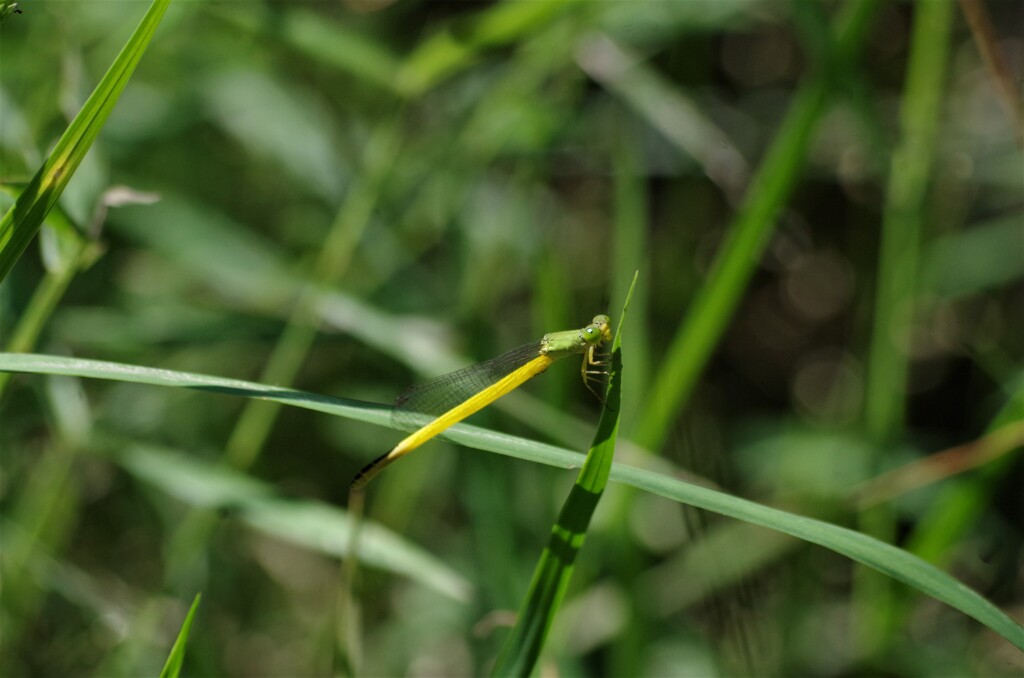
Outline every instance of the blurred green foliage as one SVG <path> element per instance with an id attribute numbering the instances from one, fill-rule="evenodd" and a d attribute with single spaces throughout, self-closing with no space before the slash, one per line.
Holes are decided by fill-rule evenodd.
<path id="1" fill-rule="evenodd" d="M 1024 522 L 1020 449 L 864 512 L 850 497 L 879 473 L 1024 419 L 1024 190 L 1018 133 L 970 31 L 951 1 L 925 19 L 919 3 L 646 0 L 459 2 L 322 1 L 173 3 L 108 122 L 37 238 L 0 285 L 0 347 L 184 370 L 386 404 L 408 384 L 619 309 L 634 269 L 642 276 L 626 325 L 619 461 L 721 487 L 751 499 L 849 526 L 921 554 L 1020 619 Z M 183 662 L 185 675 L 329 675 L 335 630 L 338 511 L 355 470 L 397 441 L 394 431 L 307 411 L 209 393 L 62 377 L 15 377 L 0 391 L 0 667 L 5 675 L 156 675 L 198 590 L 204 595 Z M 968 617 L 900 586 L 880 591 L 844 558 L 801 541 L 612 484 L 598 509 L 540 666 L 570 675 L 1020 675 L 1020 651 Z M 489 670 L 571 481 L 567 474 L 437 441 L 390 470 L 372 486 L 369 510 L 445 586 L 370 568 L 362 581 L 363 669 L 367 675 L 476 675 Z M 33 176 L 144 14 L 146 3 L 33 1 L 0 29 L 0 181 L 17 188 Z M 564 364 L 473 420 L 492 429 L 583 450 L 599 407 Z M 1018 45 L 1024 5 L 996 0 L 986 5 L 1006 50 Z"/>

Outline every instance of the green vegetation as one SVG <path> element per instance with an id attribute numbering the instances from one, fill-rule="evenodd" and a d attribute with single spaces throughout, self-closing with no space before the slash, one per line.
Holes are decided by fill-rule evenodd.
<path id="1" fill-rule="evenodd" d="M 187 641 L 193 620 L 201 599 L 201 595 L 197 594 L 182 624 L 181 629 L 168 658 L 160 674 L 160 678 L 177 678 L 180 674 L 183 666 Z"/>
<path id="2" fill-rule="evenodd" d="M 1024 660 L 1022 456 L 1024 445 L 1024 239 L 1020 93 L 1002 51 L 1022 17 L 1016 2 L 607 1 L 186 3 L 0 2 L 0 672 L 4 675 L 528 675 L 1019 675 Z M 382 473 L 369 487 L 354 600 L 345 600 L 340 566 L 353 542 L 345 497 L 355 472 L 399 441 L 387 404 L 409 384 L 465 366 L 607 311 L 614 320 L 613 370 L 604 407 L 580 382 L 577 361 L 563 361 Z"/>

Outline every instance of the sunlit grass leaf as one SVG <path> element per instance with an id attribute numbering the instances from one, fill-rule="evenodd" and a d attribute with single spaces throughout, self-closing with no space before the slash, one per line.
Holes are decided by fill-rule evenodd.
<path id="1" fill-rule="evenodd" d="M 233 470 L 201 461 L 178 451 L 147 445 L 118 442 L 110 454 L 113 460 L 137 478 L 194 507 L 228 512 L 255 530 L 298 546 L 333 557 L 346 557 L 351 525 L 348 512 L 317 501 L 279 497 L 269 485 Z M 470 585 L 462 576 L 434 557 L 394 533 L 375 524 L 363 525 L 362 556 L 366 563 L 407 577 L 456 600 L 465 601 L 470 595 Z"/>
<path id="2" fill-rule="evenodd" d="M 523 601 L 515 626 L 505 642 L 492 675 L 526 676 L 530 674 L 539 656 L 571 578 L 577 553 L 582 548 L 590 521 L 607 484 L 614 454 L 621 410 L 621 331 L 639 272 L 634 275 L 617 327 L 611 353 L 611 368 L 605 403 L 595 436 L 585 461 L 553 528 L 548 542 L 535 569 L 529 591 Z"/>
<path id="3" fill-rule="evenodd" d="M 15 204 L 0 221 L 0 282 L 4 279 L 33 238 L 85 156 L 113 109 L 152 37 L 171 0 L 154 0 L 147 13 L 123 49 L 60 139 L 52 152 L 18 198 Z"/>
<path id="4" fill-rule="evenodd" d="M 476 63 L 485 50 L 512 43 L 525 35 L 537 32 L 557 19 L 563 12 L 579 10 L 584 4 L 557 0 L 546 2 L 521 1 L 499 3 L 476 15 L 471 23 L 460 22 L 423 40 L 401 67 L 398 76 L 398 88 L 409 97 L 420 96 L 441 82 Z"/>
<path id="5" fill-rule="evenodd" d="M 778 531 L 824 547 L 873 568 L 969 615 L 1024 650 L 1024 628 L 986 599 L 951 576 L 912 554 L 863 534 L 818 520 L 790 513 L 679 480 L 667 475 L 614 463 L 609 474 L 611 479 L 666 498 Z M 46 374 L 63 374 L 145 384 L 182 387 L 205 391 L 261 398 L 385 426 L 390 425 L 390 407 L 317 395 L 296 390 L 270 387 L 250 382 L 114 363 L 43 355 L 0 353 L 0 371 Z M 460 423 L 448 430 L 444 437 L 461 445 L 562 468 L 577 468 L 583 465 L 585 456 L 569 450 Z"/>
<path id="6" fill-rule="evenodd" d="M 268 386 L 248 381 L 118 363 L 38 354 L 0 353 L 0 371 L 71 375 L 125 382 L 186 388 L 214 393 L 243 396 L 283 403 L 380 425 L 390 425 L 391 408 L 387 406 L 320 395 L 289 388 Z"/>
<path id="7" fill-rule="evenodd" d="M 197 593 L 188 613 L 185 618 L 178 635 L 165 664 L 160 674 L 160 678 L 177 678 L 180 674 L 183 665 L 187 641 L 192 623 L 201 599 L 201 594 Z"/>

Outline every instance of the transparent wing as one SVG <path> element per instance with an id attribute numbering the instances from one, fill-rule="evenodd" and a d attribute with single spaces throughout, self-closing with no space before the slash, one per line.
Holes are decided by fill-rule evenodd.
<path id="1" fill-rule="evenodd" d="M 395 401 L 392 416 L 392 423 L 397 429 L 416 430 L 429 423 L 438 416 L 459 405 L 471 396 L 493 384 L 540 354 L 541 342 L 537 341 L 511 350 L 492 359 L 440 376 L 421 384 L 414 385 L 401 394 Z"/>

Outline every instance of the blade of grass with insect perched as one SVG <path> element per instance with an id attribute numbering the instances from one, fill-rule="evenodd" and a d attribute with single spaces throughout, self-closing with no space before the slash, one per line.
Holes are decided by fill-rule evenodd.
<path id="1" fill-rule="evenodd" d="M 392 424 L 399 429 L 414 429 L 413 433 L 398 443 L 393 449 L 364 466 L 351 482 L 348 508 L 355 526 L 350 534 L 349 556 L 344 563 L 341 577 L 344 583 L 339 594 L 337 617 L 339 621 L 334 665 L 347 674 L 354 674 L 359 663 L 358 648 L 357 615 L 355 611 L 355 581 L 358 570 L 360 529 L 365 509 L 365 487 L 373 478 L 394 461 L 418 448 L 450 427 L 482 409 L 544 371 L 556 360 L 572 355 L 582 355 L 581 376 L 586 386 L 600 399 L 600 394 L 591 386 L 591 382 L 606 374 L 607 361 L 602 360 L 598 351 L 603 344 L 611 340 L 610 317 L 597 314 L 590 324 L 580 329 L 546 334 L 538 341 L 515 348 L 495 358 L 439 377 L 408 389 L 396 400 L 392 415 Z"/>
<path id="2" fill-rule="evenodd" d="M 540 556 L 527 594 L 522 603 L 515 626 L 503 645 L 492 673 L 496 676 L 527 676 L 532 672 L 570 581 L 576 557 L 583 544 L 591 519 L 609 478 L 618 430 L 621 395 L 621 330 L 638 277 L 637 271 L 626 296 L 617 332 L 612 344 L 609 377 L 604 408 L 592 444 L 577 478 L 551 531 L 548 543 Z"/>

